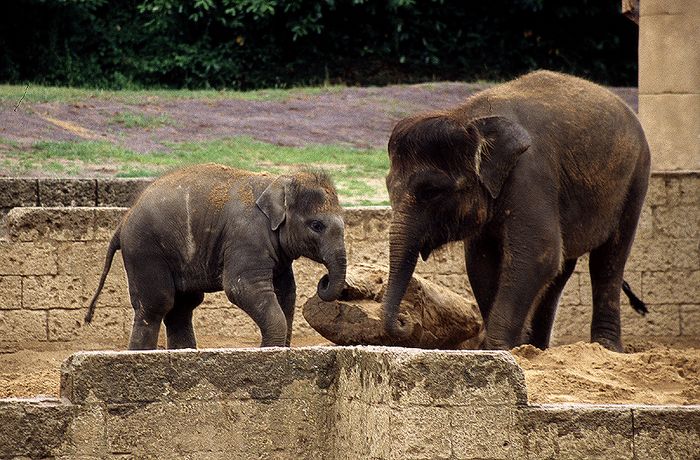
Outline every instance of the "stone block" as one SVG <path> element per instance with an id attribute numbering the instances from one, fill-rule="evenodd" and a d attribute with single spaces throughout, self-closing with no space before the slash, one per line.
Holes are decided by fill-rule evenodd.
<path id="1" fill-rule="evenodd" d="M 193 317 L 193 324 L 195 333 L 197 337 L 206 337 L 210 339 L 214 339 L 218 342 L 218 346 L 232 346 L 236 345 L 259 346 L 261 339 L 261 334 L 259 328 L 249 316 L 238 307 L 229 303 L 226 308 L 208 308 L 201 306 L 194 310 Z"/>
<path id="2" fill-rule="evenodd" d="M 420 257 L 416 267 L 415 272 L 420 275 L 428 273 L 434 273 L 443 275 L 448 274 L 466 274 L 466 265 L 464 257 L 464 251 L 463 244 L 461 241 L 448 244 L 434 251 L 429 257 L 428 261 L 423 261 Z M 384 264 L 387 265 L 389 261 L 388 256 Z"/>
<path id="3" fill-rule="evenodd" d="M 635 236 L 635 243 L 641 239 L 648 239 L 653 238 L 654 234 L 654 230 L 653 209 L 651 205 L 646 201 L 642 208 L 636 231 Z"/>
<path id="4" fill-rule="evenodd" d="M 0 310 L 0 344 L 5 343 L 11 343 L 20 344 L 47 340 L 47 311 L 11 310 Z"/>
<path id="5" fill-rule="evenodd" d="M 634 416 L 634 433 L 635 459 L 643 460 L 652 459 L 696 459 L 700 454 L 700 412 L 696 409 L 679 407 L 667 408 L 642 408 L 636 407 L 632 409 Z"/>
<path id="6" fill-rule="evenodd" d="M 632 411 L 628 408 L 599 407 L 583 405 L 565 405 L 533 406 L 516 413 L 513 434 L 510 441 L 522 446 L 527 459 L 559 458 L 563 459 L 576 458 L 586 459 L 627 460 L 633 458 Z"/>
<path id="7" fill-rule="evenodd" d="M 410 406 L 399 409 L 392 410 L 389 424 L 391 444 L 391 454 L 389 458 L 398 460 L 407 459 L 450 459 L 451 455 L 450 410 L 441 407 Z"/>
<path id="8" fill-rule="evenodd" d="M 648 301 L 644 296 L 645 290 L 644 292 L 642 281 L 642 273 L 633 271 L 629 265 L 624 274 L 624 278 L 629 284 L 634 293 L 644 301 Z M 580 278 L 580 287 L 581 305 L 593 306 L 592 287 L 590 276 L 586 276 L 582 275 Z M 622 291 L 622 286 L 620 286 L 620 301 L 621 309 L 629 308 L 629 302 L 626 296 Z"/>
<path id="9" fill-rule="evenodd" d="M 335 440 L 335 460 L 355 460 L 360 458 L 375 459 L 391 459 L 391 437 L 388 428 L 391 424 L 391 411 L 387 406 L 369 404 L 357 399 L 337 400 L 336 407 L 336 418 L 333 436 Z"/>
<path id="10" fill-rule="evenodd" d="M 697 301 L 700 296 L 700 271 L 694 271 L 652 272 L 647 272 L 643 273 L 642 282 L 642 299 L 646 302 L 652 304 L 691 304 Z"/>
<path id="11" fill-rule="evenodd" d="M 295 348 L 293 354 L 289 348 L 250 348 L 244 349 L 154 351 L 140 352 L 80 352 L 73 355 L 62 366 L 61 395 L 75 404 L 81 404 L 88 398 L 110 404 L 148 403 L 157 401 L 231 399 L 252 400 L 261 403 L 273 403 L 281 399 L 302 399 L 328 394 L 335 389 L 337 370 L 336 356 L 333 348 Z"/>
<path id="12" fill-rule="evenodd" d="M 466 272 L 459 274 L 454 274 L 426 273 L 420 276 L 431 282 L 450 290 L 455 293 L 463 297 L 467 302 L 476 303 Z"/>
<path id="13" fill-rule="evenodd" d="M 700 55 L 697 51 L 700 46 L 700 15 L 668 14 L 661 15 L 648 15 L 640 17 L 639 38 L 639 94 L 684 93 L 700 93 Z"/>
<path id="14" fill-rule="evenodd" d="M 96 206 L 96 180 L 92 179 L 61 179 L 45 178 L 39 180 L 38 186 L 39 190 L 39 201 L 40 205 L 45 207 L 62 206 L 79 207 L 77 206 Z"/>
<path id="15" fill-rule="evenodd" d="M 70 242 L 57 244 L 57 252 L 62 255 L 58 260 L 58 272 L 62 275 L 80 275 L 91 279 L 95 274 L 98 278 L 102 272 L 109 243 L 100 241 L 98 242 Z M 119 271 L 119 267 L 123 267 L 121 254 L 119 251 L 115 256 L 112 265 L 112 270 Z"/>
<path id="16" fill-rule="evenodd" d="M 41 399 L 37 398 L 30 400 L 0 400 L 0 458 L 52 458 L 54 450 L 60 446 L 64 441 L 74 410 L 72 406 L 64 405 L 55 399 Z"/>
<path id="17" fill-rule="evenodd" d="M 314 295 L 316 294 L 317 286 L 318 282 L 326 272 L 325 267 L 306 258 L 302 258 L 297 260 L 293 263 L 293 267 L 297 289 L 296 304 L 301 305 Z M 349 259 L 348 266 L 354 263 Z"/>
<path id="18" fill-rule="evenodd" d="M 41 240 L 68 241 L 85 241 L 94 239 L 94 225 L 95 213 L 93 209 L 87 208 L 14 208 L 7 214 L 6 221 L 9 234 L 14 241 L 29 242 L 35 242 Z"/>
<path id="19" fill-rule="evenodd" d="M 153 179 L 97 179 L 97 206 L 112 207 L 130 207 L 135 201 L 139 195 L 149 184 L 153 182 Z"/>
<path id="20" fill-rule="evenodd" d="M 666 178 L 667 204 L 670 206 L 685 205 L 696 205 L 700 204 L 700 171 L 689 171 L 689 172 L 669 174 Z M 696 212 L 697 215 L 697 207 Z"/>
<path id="21" fill-rule="evenodd" d="M 639 94 L 639 117 L 644 129 L 651 150 L 652 160 L 652 170 L 657 171 L 684 170 L 700 170 L 700 141 L 698 137 L 700 132 L 700 94 Z"/>
<path id="22" fill-rule="evenodd" d="M 474 408 L 466 407 L 452 409 L 450 423 L 452 454 L 450 458 L 459 459 L 500 459 L 521 458 L 515 454 L 515 446 L 511 446 L 511 434 L 515 428 L 513 424 L 513 407 L 480 407 Z"/>
<path id="23" fill-rule="evenodd" d="M 390 373 L 389 388 L 391 392 L 391 403 L 393 407 L 411 405 L 444 406 L 464 406 L 518 405 L 527 403 L 527 398 L 523 373 L 509 352 L 472 351 L 425 351 L 414 349 L 391 348 L 384 352 L 390 354 Z"/>
<path id="24" fill-rule="evenodd" d="M 650 239 L 638 239 L 633 246 L 626 265 L 628 270 L 647 272 L 659 272 L 690 271 L 700 269 L 700 250 L 697 239 L 692 238 L 676 239 L 665 237 Z"/>
<path id="25" fill-rule="evenodd" d="M 676 205 L 674 206 L 663 206 L 657 207 L 654 211 L 654 227 L 655 235 L 661 238 L 684 239 L 693 239 L 697 240 L 700 235 L 700 208 L 696 205 Z"/>
<path id="26" fill-rule="evenodd" d="M 0 240 L 0 275 L 48 275 L 57 274 L 57 256 L 55 247 L 52 244 L 44 242 L 28 243 L 15 243 Z"/>
<path id="27" fill-rule="evenodd" d="M 110 208 L 101 208 L 95 209 L 95 220 L 94 239 L 102 241 L 109 242 L 119 225 L 127 211 L 127 208 Z"/>
<path id="28" fill-rule="evenodd" d="M 78 459 L 82 460 L 102 458 L 113 458 L 117 456 L 108 454 L 106 438 L 106 409 L 98 405 L 75 406 L 65 405 L 72 408 L 72 416 L 69 420 L 69 424 L 63 437 L 61 444 L 53 453 L 56 459 Z"/>
<path id="29" fill-rule="evenodd" d="M 665 0 L 644 0 L 639 3 L 641 16 L 662 15 L 679 15 L 683 14 L 690 15 L 696 15 L 700 14 L 700 4 L 693 0 L 675 0 L 671 1 Z"/>
<path id="30" fill-rule="evenodd" d="M 55 342 L 66 342 L 77 341 L 97 344 L 110 343 L 122 343 L 125 347 L 128 341 L 128 336 L 125 332 L 132 321 L 133 314 L 131 309 L 108 307 L 97 308 L 91 324 L 85 324 L 84 319 L 86 309 L 73 310 L 51 309 L 48 313 L 48 340 Z"/>
<path id="31" fill-rule="evenodd" d="M 556 313 L 554 324 L 550 341 L 550 345 L 554 346 L 572 343 L 578 341 L 590 341 L 590 332 L 592 313 L 592 309 L 591 305 L 568 305 L 559 307 Z"/>
<path id="32" fill-rule="evenodd" d="M 0 276 L 0 310 L 5 310 L 18 309 L 22 308 L 22 278 L 18 276 Z"/>
<path id="33" fill-rule="evenodd" d="M 668 305 L 654 304 L 648 304 L 649 313 L 643 316 L 639 314 L 631 308 L 621 308 L 621 319 L 623 342 L 626 337 L 644 337 L 650 339 L 654 337 L 675 337 L 681 335 L 681 325 L 680 306 L 672 304 Z"/>
<path id="34" fill-rule="evenodd" d="M 352 347 L 335 347 L 339 370 L 337 378 L 338 382 L 336 398 L 340 401 L 359 401 L 373 407 L 382 406 L 387 407 L 392 398 L 390 389 L 387 384 L 390 380 L 390 362 L 393 358 L 391 351 L 396 349 L 390 348 L 367 346 L 354 346 Z"/>
<path id="35" fill-rule="evenodd" d="M 97 302 L 96 311 L 96 315 L 102 307 L 118 307 L 131 308 L 127 279 L 120 260 L 115 259 L 112 268 L 106 280 Z M 82 307 L 87 308 L 89 302 L 96 291 L 99 281 L 100 276 L 96 274 L 84 276 L 84 284 L 82 297 L 84 300 Z"/>
<path id="36" fill-rule="evenodd" d="M 697 339 L 700 335 L 700 305 L 697 304 L 693 305 L 682 305 L 679 307 L 680 311 L 681 325 L 681 335 L 687 337 Z"/>
<path id="37" fill-rule="evenodd" d="M 666 172 L 651 172 L 647 193 L 644 204 L 653 207 L 659 205 L 663 205 L 667 204 L 667 200 L 666 191 L 668 178 L 670 174 Z"/>
<path id="38" fill-rule="evenodd" d="M 48 276 L 31 276 L 23 277 L 23 288 L 22 307 L 25 309 L 48 309 L 52 308 L 71 309 L 83 308 L 87 300 L 84 294 L 83 278 L 73 275 L 50 275 Z"/>
<path id="39" fill-rule="evenodd" d="M 368 264 L 389 266 L 389 245 L 388 240 L 384 240 L 380 239 L 376 240 L 372 239 L 368 239 L 363 241 L 361 250 L 352 249 L 348 259 L 348 265 L 352 264 L 363 263 Z"/>
<path id="40" fill-rule="evenodd" d="M 38 206 L 38 184 L 36 179 L 24 178 L 12 178 L 2 177 L 0 180 L 0 208 L 8 208 L 26 206 Z"/>
<path id="41" fill-rule="evenodd" d="M 168 402 L 155 402 L 146 406 L 130 405 L 109 405 L 106 428 L 109 450 L 113 452 L 127 452 L 137 458 L 151 455 L 161 458 L 179 458 L 196 453 L 228 454 L 229 458 L 323 458 L 330 448 L 331 437 L 327 435 L 331 426 L 327 419 L 329 410 L 315 401 L 297 400 L 284 400 L 263 404 L 252 401 L 213 401 L 189 400 L 176 403 Z M 144 443 L 145 438 L 151 442 Z"/>
<path id="42" fill-rule="evenodd" d="M 375 240 L 379 239 L 388 241 L 389 229 L 392 217 L 392 212 L 390 207 L 376 206 L 378 207 L 361 207 L 347 208 L 343 215 L 346 227 L 346 231 L 358 240 Z"/>

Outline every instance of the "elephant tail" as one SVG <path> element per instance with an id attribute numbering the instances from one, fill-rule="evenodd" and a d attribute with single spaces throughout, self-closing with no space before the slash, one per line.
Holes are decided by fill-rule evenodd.
<path id="1" fill-rule="evenodd" d="M 638 313 L 642 315 L 646 315 L 648 313 L 648 309 L 645 303 L 635 295 L 631 288 L 627 282 L 623 280 L 622 289 L 628 298 L 633 309 Z"/>
<path id="2" fill-rule="evenodd" d="M 102 274 L 96 291 L 90 303 L 84 319 L 86 324 L 91 323 L 97 300 L 103 288 L 112 263 L 115 252 L 121 248 L 120 243 L 120 236 L 121 224 L 115 232 L 110 241 Z"/>

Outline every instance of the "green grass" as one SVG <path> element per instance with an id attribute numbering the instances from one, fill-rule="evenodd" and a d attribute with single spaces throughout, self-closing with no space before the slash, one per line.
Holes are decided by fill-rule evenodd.
<path id="1" fill-rule="evenodd" d="M 159 100 L 199 99 L 216 100 L 232 99 L 262 101 L 284 101 L 293 98 L 341 91 L 344 86 L 335 86 L 305 87 L 285 89 L 268 89 L 248 91 L 220 90 L 145 89 L 141 90 L 109 90 L 82 88 L 60 87 L 52 87 L 37 85 L 12 85 L 2 84 L 0 88 L 0 102 L 16 105 L 20 101 L 33 103 L 56 102 L 74 102 L 89 99 L 99 99 L 110 100 L 132 104 L 137 104 Z"/>
<path id="2" fill-rule="evenodd" d="M 110 119 L 110 124 L 119 125 L 126 128 L 131 128 L 150 129 L 165 126 L 174 126 L 175 122 L 172 118 L 166 115 L 155 115 L 133 112 L 119 112 Z"/>
<path id="3" fill-rule="evenodd" d="M 215 162 L 253 171 L 268 171 L 280 174 L 306 167 L 317 167 L 325 170 L 333 177 L 343 204 L 386 204 L 388 199 L 382 183 L 388 169 L 388 156 L 384 150 L 377 149 L 365 150 L 339 145 L 312 145 L 301 147 L 279 146 L 255 140 L 246 136 L 204 142 L 170 143 L 168 152 L 138 153 L 108 142 L 94 141 L 70 142 L 38 142 L 30 149 L 11 149 L 3 154 L 5 161 L 4 168 L 11 173 L 25 173 L 29 171 L 47 171 L 66 176 L 97 168 L 112 168 L 116 177 L 151 177 L 188 164 Z"/>

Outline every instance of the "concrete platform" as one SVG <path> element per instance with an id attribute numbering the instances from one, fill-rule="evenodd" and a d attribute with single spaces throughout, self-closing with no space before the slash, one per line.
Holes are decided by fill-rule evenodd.
<path id="1" fill-rule="evenodd" d="M 388 459 L 539 459 L 547 458 L 656 459 L 691 459 L 700 457 L 700 406 L 657 406 L 529 405 L 522 371 L 508 352 L 425 351 L 413 349 L 374 347 L 310 347 L 306 348 L 234 349 L 136 352 L 83 352 L 72 355 L 62 366 L 61 399 L 0 399 L 0 458 L 177 458 L 200 459 L 223 458 Z"/>

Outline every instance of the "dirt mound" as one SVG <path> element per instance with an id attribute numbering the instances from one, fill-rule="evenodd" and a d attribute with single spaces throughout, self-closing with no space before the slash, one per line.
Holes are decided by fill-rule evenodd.
<path id="1" fill-rule="evenodd" d="M 537 403 L 657 404 L 700 404 L 700 349 L 693 348 L 679 349 L 662 346 L 636 347 L 643 350 L 630 353 L 614 353 L 597 344 L 579 342 L 574 344 L 555 347 L 543 351 L 528 345 L 512 349 L 513 356 L 524 371 L 530 402 Z"/>

